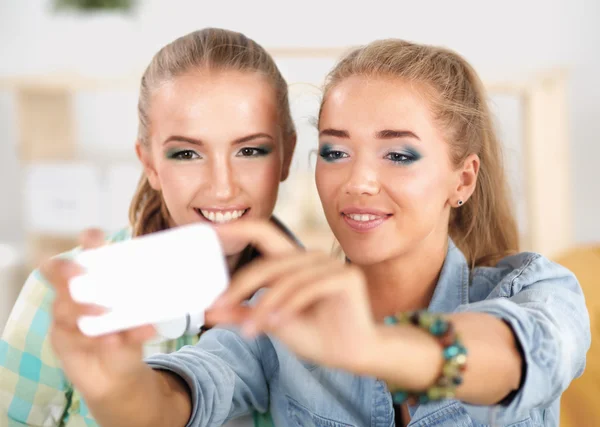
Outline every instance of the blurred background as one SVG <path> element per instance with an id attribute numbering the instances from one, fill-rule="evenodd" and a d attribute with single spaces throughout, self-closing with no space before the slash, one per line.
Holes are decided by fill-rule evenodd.
<path id="1" fill-rule="evenodd" d="M 99 0 L 0 0 L 0 331 L 21 286 L 23 273 L 36 266 L 40 256 L 70 248 L 80 229 L 97 225 L 110 233 L 127 225 L 127 209 L 141 171 L 133 152 L 137 126 L 137 86 L 144 68 L 158 49 L 175 38 L 202 27 L 221 27 L 240 31 L 262 44 L 274 55 L 290 85 L 292 108 L 300 136 L 291 177 L 282 187 L 276 213 L 310 246 L 329 250 L 333 242 L 321 212 L 312 177 L 317 142 L 315 124 L 323 78 L 339 56 L 350 47 L 380 38 L 393 37 L 446 46 L 459 52 L 474 65 L 486 84 L 505 148 L 506 161 L 525 250 L 536 250 L 560 261 L 576 251 L 596 251 L 600 241 L 600 89 L 600 4 L 597 0 L 413 1 L 386 1 L 354 2 L 305 0 L 301 2 L 271 1 Z M 585 262 L 582 268 L 600 267 L 600 255 Z"/>

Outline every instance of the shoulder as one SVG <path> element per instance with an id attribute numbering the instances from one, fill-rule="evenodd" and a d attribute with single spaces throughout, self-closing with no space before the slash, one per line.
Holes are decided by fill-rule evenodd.
<path id="1" fill-rule="evenodd" d="M 127 227 L 109 235 L 108 236 L 106 240 L 107 244 L 110 243 L 115 243 L 124 241 L 129 240 L 132 238 L 132 231 L 130 227 Z"/>
<path id="2" fill-rule="evenodd" d="M 39 268 L 30 273 L 21 293 L 21 297 L 39 296 L 33 300 L 40 302 L 45 298 L 39 298 L 46 293 L 51 291 L 51 288 L 42 274 Z M 127 240 L 131 238 L 131 232 L 129 228 L 126 228 L 108 236 L 105 240 L 106 244 L 116 243 Z M 55 256 L 57 258 L 70 260 L 74 258 L 77 254 L 81 252 L 81 247 L 76 247 L 66 252 L 64 252 Z"/>
<path id="3" fill-rule="evenodd" d="M 488 292 L 496 291 L 497 296 L 511 296 L 533 286 L 540 287 L 547 291 L 551 290 L 553 285 L 558 285 L 562 288 L 566 287 L 579 292 L 579 284 L 574 274 L 566 268 L 538 253 L 528 252 L 522 252 L 501 259 L 494 267 L 477 267 L 473 270 L 471 280 L 473 292 L 488 290 Z"/>

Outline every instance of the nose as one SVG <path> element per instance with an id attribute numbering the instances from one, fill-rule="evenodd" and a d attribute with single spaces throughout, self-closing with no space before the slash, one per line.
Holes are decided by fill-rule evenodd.
<path id="1" fill-rule="evenodd" d="M 220 201 L 226 201 L 230 200 L 236 196 L 239 189 L 236 174 L 232 167 L 231 163 L 225 157 L 220 159 L 216 159 L 212 164 L 212 169 L 210 178 L 211 180 L 211 185 L 210 187 L 215 198 Z"/>
<path id="2" fill-rule="evenodd" d="M 380 191 L 381 186 L 380 185 L 377 172 L 376 167 L 364 161 L 356 161 L 350 166 L 349 175 L 344 187 L 346 194 L 355 196 L 366 195 L 377 195 Z"/>

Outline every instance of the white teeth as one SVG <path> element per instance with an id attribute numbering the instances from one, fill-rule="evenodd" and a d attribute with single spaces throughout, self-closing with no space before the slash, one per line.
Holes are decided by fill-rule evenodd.
<path id="1" fill-rule="evenodd" d="M 230 222 L 234 220 L 239 219 L 247 210 L 222 211 L 217 212 L 206 210 L 200 210 L 201 214 L 207 219 L 212 222 L 218 223 L 220 224 Z"/>
<path id="2" fill-rule="evenodd" d="M 351 218 L 353 220 L 361 222 L 366 222 L 378 219 L 380 217 L 375 215 L 363 214 L 348 214 L 347 216 Z"/>

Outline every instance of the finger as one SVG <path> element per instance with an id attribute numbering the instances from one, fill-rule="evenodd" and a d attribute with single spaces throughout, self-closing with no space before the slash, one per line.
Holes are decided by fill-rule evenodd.
<path id="1" fill-rule="evenodd" d="M 252 314 L 252 318 L 256 325 L 259 329 L 268 323 L 276 323 L 278 320 L 278 313 L 281 307 L 297 292 L 299 288 L 307 286 L 320 281 L 329 276 L 335 273 L 339 273 L 343 266 L 332 260 L 326 260 L 329 262 L 321 262 L 311 267 L 298 270 L 295 274 L 285 276 L 267 292 L 263 294 L 255 307 Z"/>
<path id="2" fill-rule="evenodd" d="M 144 325 L 144 326 L 133 328 L 123 332 L 124 339 L 128 344 L 132 344 L 137 345 L 142 344 L 151 339 L 156 335 L 156 329 L 151 325 Z"/>
<path id="3" fill-rule="evenodd" d="M 70 279 L 80 274 L 81 274 L 81 268 L 73 262 L 68 260 L 58 258 L 54 258 L 45 262 L 40 268 L 40 272 L 47 282 L 51 284 L 57 294 L 57 298 L 67 295 L 70 300 L 70 292 L 68 287 Z"/>
<path id="4" fill-rule="evenodd" d="M 284 325 L 287 320 L 308 309 L 318 302 L 328 298 L 335 297 L 346 291 L 350 292 L 349 282 L 353 279 L 347 270 L 342 273 L 337 272 L 309 285 L 298 288 L 296 292 L 287 299 L 284 304 L 280 306 L 277 312 L 278 323 L 274 324 L 272 323 L 268 326 L 273 327 Z"/>
<path id="5" fill-rule="evenodd" d="M 100 229 L 91 228 L 86 230 L 80 234 L 79 239 L 81 245 L 84 250 L 96 248 L 104 245 L 105 241 L 104 234 Z"/>
<path id="6" fill-rule="evenodd" d="M 297 252 L 301 249 L 292 239 L 273 223 L 269 221 L 255 221 L 247 220 L 245 221 L 237 221 L 218 228 L 216 230 L 220 238 L 229 242 L 238 242 L 255 247 L 263 256 L 276 256 L 282 254 Z"/>
<path id="7" fill-rule="evenodd" d="M 116 350 L 123 346 L 125 341 L 123 332 L 116 332 L 103 335 L 96 337 L 95 343 L 101 351 L 110 354 L 111 351 Z"/>
<path id="8" fill-rule="evenodd" d="M 261 259 L 248 265 L 234 275 L 228 288 L 215 302 L 213 307 L 218 307 L 230 305 L 237 305 L 250 297 L 257 291 L 265 286 L 269 286 L 280 277 L 288 274 L 292 274 L 300 269 L 310 268 L 324 258 L 323 254 L 315 252 L 300 252 L 283 258 L 271 259 Z"/>
<path id="9" fill-rule="evenodd" d="M 89 337 L 85 335 L 77 328 L 66 328 L 59 324 L 53 321 L 50 330 L 50 341 L 54 351 L 59 355 L 62 354 L 67 354 L 72 351 L 88 350 L 94 348 L 98 345 L 98 338 L 94 337 Z"/>
<path id="10" fill-rule="evenodd" d="M 219 308 L 207 310 L 205 313 L 205 324 L 208 326 L 213 326 L 218 324 L 237 325 L 241 325 L 249 319 L 251 315 L 251 308 L 247 306 L 233 306 L 231 307 Z"/>
<path id="11" fill-rule="evenodd" d="M 54 300 L 52 311 L 53 321 L 62 328 L 70 330 L 79 330 L 77 322 L 81 316 L 97 316 L 105 313 L 106 309 L 95 305 L 87 304 L 79 304 L 74 302 L 66 297 L 59 297 Z"/>

